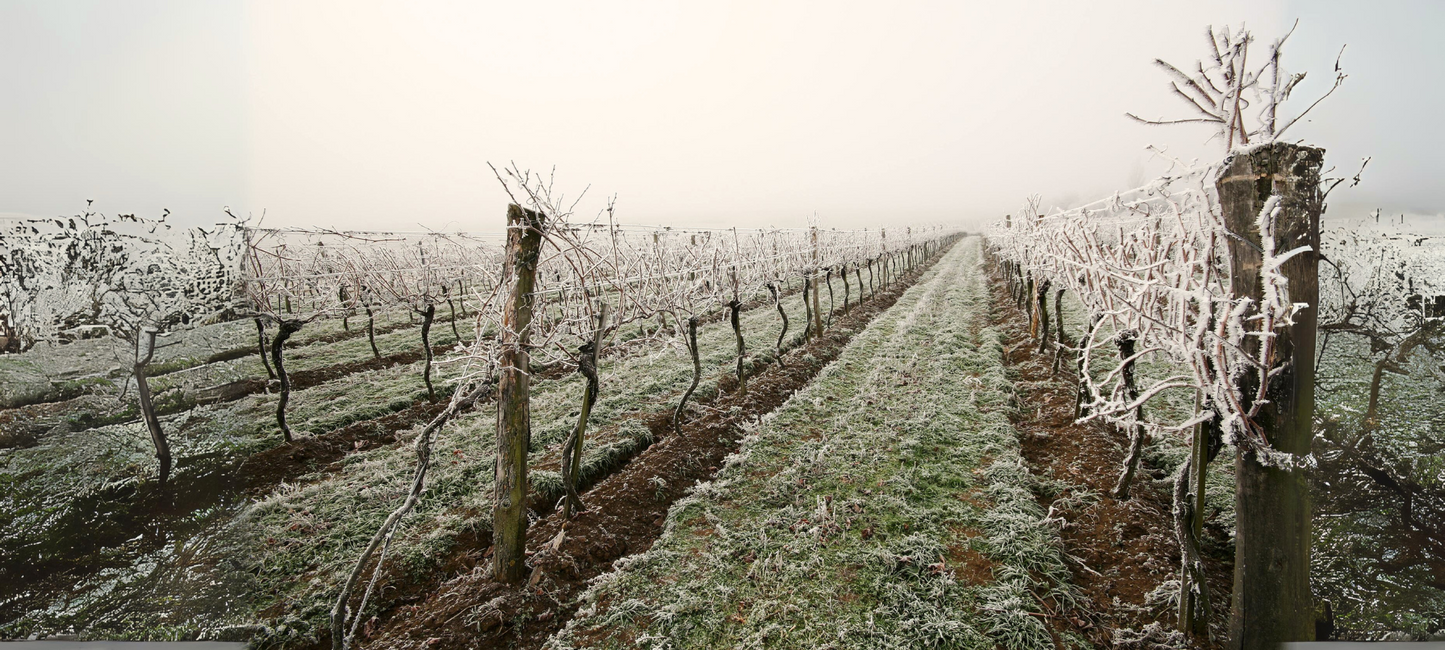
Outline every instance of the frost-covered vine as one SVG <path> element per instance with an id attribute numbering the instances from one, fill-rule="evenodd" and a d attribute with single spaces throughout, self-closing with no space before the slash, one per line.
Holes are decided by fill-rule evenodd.
<path id="1" fill-rule="evenodd" d="M 26 348 L 38 342 L 64 342 L 80 335 L 79 328 L 100 327 L 122 338 L 148 328 L 165 331 L 194 324 L 227 312 L 232 306 L 234 287 L 239 278 L 244 223 L 232 220 L 209 227 L 180 228 L 166 222 L 166 216 L 150 218 L 127 214 L 111 216 L 86 207 L 87 211 L 70 217 L 11 221 L 0 232 L 0 320 L 5 324 L 3 334 Z"/>
<path id="2" fill-rule="evenodd" d="M 1270 342 L 1276 330 L 1288 326 L 1299 305 L 1290 300 L 1288 286 L 1278 272 L 1279 264 L 1304 250 L 1275 251 L 1272 215 L 1279 209 L 1277 196 L 1268 200 L 1258 219 L 1263 247 L 1263 302 L 1233 294 L 1227 241 L 1233 234 L 1226 229 L 1214 186 L 1217 165 L 1182 171 L 1101 201 L 1054 214 L 1024 216 L 994 227 L 989 236 L 997 255 L 1015 263 L 1021 272 L 1070 290 L 1096 318 L 1077 348 L 1081 356 L 1081 380 L 1088 397 L 1083 420 L 1102 419 L 1124 427 L 1142 426 L 1156 434 L 1181 431 L 1218 415 L 1229 442 L 1254 451 L 1272 464 L 1295 463 L 1290 456 L 1272 449 L 1254 420 L 1264 395 L 1244 395 L 1239 379 L 1248 372 L 1257 375 L 1261 392 L 1275 366 Z M 1210 406 L 1181 422 L 1138 422 L 1139 406 L 1171 389 L 1196 389 Z M 1179 371 L 1130 392 L 1123 373 L 1126 363 L 1159 354 L 1173 362 Z M 1133 355 L 1095 379 L 1094 369 L 1103 366 L 1118 333 L 1127 333 L 1137 341 Z M 1245 343 L 1251 336 L 1264 343 L 1252 352 Z"/>
<path id="3" fill-rule="evenodd" d="M 40 342 L 55 344 L 70 341 L 90 329 L 106 333 L 126 348 L 117 358 L 129 357 L 128 366 L 141 412 L 156 451 L 159 481 L 165 485 L 172 465 L 169 445 L 153 404 L 146 373 L 158 347 L 158 336 L 224 317 L 235 310 L 233 301 L 243 247 L 243 223 L 236 219 L 209 227 L 178 228 L 166 221 L 167 214 L 157 218 L 104 214 L 87 207 L 85 212 L 68 218 L 23 220 L 0 232 L 0 319 L 7 348 L 25 348 Z"/>

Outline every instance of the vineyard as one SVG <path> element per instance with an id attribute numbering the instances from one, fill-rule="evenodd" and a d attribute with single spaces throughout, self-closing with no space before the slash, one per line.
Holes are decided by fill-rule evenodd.
<path id="1" fill-rule="evenodd" d="M 262 230 L 240 226 L 170 233 L 164 224 L 88 212 L 68 222 L 20 225 L 6 235 L 7 260 L 26 265 L 24 274 L 7 274 L 7 339 L 20 352 L 5 356 L 5 518 L 4 609 L 8 637 L 75 632 L 132 637 L 266 638 L 275 643 L 315 642 L 347 617 L 336 590 L 357 588 L 353 607 L 368 614 L 396 607 L 396 595 L 369 593 L 376 579 L 422 588 L 439 569 L 478 564 L 476 553 L 498 545 L 498 468 L 510 441 L 500 441 L 491 405 L 509 396 L 501 368 L 526 368 L 522 405 L 529 419 L 517 468 L 529 507 L 513 509 L 516 530 L 555 510 L 570 518 L 589 511 L 587 493 L 655 444 L 662 448 L 694 431 L 726 431 L 773 408 L 820 370 L 831 354 L 956 237 L 935 229 L 889 231 L 683 231 L 597 223 L 574 226 L 536 200 L 539 211 L 512 207 L 509 220 L 544 238 L 508 242 L 455 235 Z M 524 347 L 509 342 L 517 315 L 507 304 L 532 312 Z M 134 279 L 160 276 L 178 284 L 200 276 L 220 279 L 207 291 Z M 75 277 L 92 273 L 94 294 L 76 292 Z M 213 245 L 188 249 L 175 245 L 204 235 Z"/>
<path id="2" fill-rule="evenodd" d="M 203 228 L 87 207 L 71 218 L 7 220 L 0 235 L 0 639 L 232 641 L 275 650 L 498 648 L 1269 648 L 1299 640 L 1445 639 L 1445 239 L 1374 215 L 1324 220 L 1332 190 L 1361 182 L 1328 166 L 1325 149 L 1288 141 L 1280 106 L 1303 76 L 1280 70 L 1281 37 L 1248 69 L 1249 34 L 1209 31 L 1213 62 L 1189 73 L 1159 60 L 1174 88 L 1225 146 L 1212 163 L 1173 161 L 1161 177 L 1086 204 L 1047 208 L 1037 194 L 981 234 L 922 222 L 864 228 L 698 228 L 627 223 L 610 204 L 585 219 L 547 177 L 514 168 L 493 171 L 510 199 L 493 214 L 501 234 L 274 228 L 234 216 Z"/>
<path id="3" fill-rule="evenodd" d="M 922 228 L 888 231 L 682 231 L 599 223 L 572 226 L 555 213 L 511 207 L 509 240 L 428 233 L 372 233 L 234 228 L 181 276 L 226 278 L 237 291 L 183 289 L 144 301 L 120 299 L 109 321 L 89 296 L 30 300 L 91 313 L 12 309 L 11 330 L 32 349 L 5 356 L 6 550 L 6 636 L 247 639 L 266 646 L 458 644 L 480 638 L 539 647 L 627 647 L 653 638 L 684 646 L 1008 647 L 1174 645 L 1227 637 L 1241 514 L 1238 466 L 1209 463 L 1227 447 L 1254 449 L 1277 466 L 1290 462 L 1234 388 L 1248 381 L 1213 369 L 1268 366 L 1246 342 L 1251 320 L 1280 331 L 1301 324 L 1299 293 L 1256 301 L 1275 315 L 1251 319 L 1229 283 L 1229 249 L 1206 168 L 1066 213 L 1002 221 L 985 241 Z M 1311 462 L 1349 479 L 1309 476 L 1318 515 L 1309 571 L 1339 630 L 1432 630 L 1437 625 L 1431 465 L 1411 453 L 1439 418 L 1410 393 L 1437 377 L 1437 244 L 1367 223 L 1323 232 L 1315 451 Z M 517 458 L 521 575 L 504 580 L 505 464 Z M 524 438 L 507 444 L 504 369 L 526 367 Z M 93 214 L 39 237 L 107 252 L 105 218 Z M 1271 194 L 1258 212 L 1261 236 L 1288 241 L 1264 219 L 1284 214 Z M 1397 520 L 1381 518 L 1376 493 L 1407 495 Z M 1382 564 L 1402 563 L 1421 578 L 1403 584 L 1382 573 Z M 531 311 L 528 343 L 515 345 L 517 309 Z M 132 260 L 104 263 L 119 294 Z M 1265 241 L 1262 268 L 1275 268 L 1286 243 Z M 182 257 L 172 245 L 138 255 Z M 1372 562 L 1359 544 L 1383 544 Z"/>

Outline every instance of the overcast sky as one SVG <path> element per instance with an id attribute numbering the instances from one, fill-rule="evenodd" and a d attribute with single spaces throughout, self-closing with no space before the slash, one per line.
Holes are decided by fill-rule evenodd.
<path id="1" fill-rule="evenodd" d="M 1223 149 L 1204 126 L 1148 127 L 1124 119 L 1125 110 L 1152 117 L 1186 115 L 1151 61 L 1157 56 L 1183 66 L 1204 56 L 1204 26 L 1246 23 L 1265 42 L 1301 19 L 1284 57 L 1287 69 L 1310 72 L 1295 101 L 1297 111 L 1328 87 L 1341 45 L 1348 80 L 1291 135 L 1327 149 L 1327 161 L 1352 175 L 1362 156 L 1374 156 L 1362 187 L 1332 196 L 1331 212 L 1445 212 L 1445 132 L 1437 118 L 1445 103 L 1445 10 L 1436 2 L 940 3 L 623 2 L 94 2 L 0 0 L 0 213 L 51 216 L 79 212 L 90 198 L 101 211 L 157 214 L 165 207 L 187 220 L 214 222 L 224 208 L 265 217 L 266 225 L 497 231 L 507 201 L 486 163 L 557 171 L 557 187 L 570 195 L 592 186 L 579 211 L 588 217 L 613 193 L 625 222 L 698 226 L 800 226 L 868 227 L 909 222 L 981 223 L 1016 209 L 1027 194 L 1042 193 L 1046 204 L 1073 204 L 1140 184 L 1164 164 L 1144 150 L 1153 143 L 1182 158 L 1216 159 Z"/>

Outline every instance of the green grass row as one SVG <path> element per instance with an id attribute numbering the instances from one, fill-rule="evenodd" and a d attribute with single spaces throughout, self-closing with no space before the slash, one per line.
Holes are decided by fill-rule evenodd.
<path id="1" fill-rule="evenodd" d="M 244 512 L 241 525 L 249 531 L 261 586 L 249 620 L 271 625 L 267 643 L 307 642 L 326 629 L 328 612 L 339 585 L 376 528 L 407 491 L 416 457 L 408 441 L 393 446 L 353 455 L 342 471 L 277 492 Z M 495 409 L 487 408 L 462 416 L 444 428 L 436 443 L 437 464 L 429 475 L 427 493 L 394 539 L 388 560 L 419 580 L 434 570 L 464 533 L 490 530 L 495 458 Z M 603 359 L 600 365 L 600 396 L 592 411 L 582 470 L 583 477 L 598 474 L 651 442 L 651 435 L 641 421 L 644 416 L 671 408 L 692 380 L 692 362 L 680 346 L 641 355 Z M 555 464 L 561 443 L 575 425 L 583 387 L 581 376 L 575 375 L 533 383 L 530 403 L 532 435 L 530 466 Z M 699 327 L 698 340 L 704 379 L 693 399 L 706 400 L 716 393 L 719 378 L 735 369 L 736 349 L 730 325 L 724 320 Z M 775 309 L 770 305 L 743 312 L 740 323 L 753 364 L 769 361 L 782 324 Z M 542 492 L 555 491 L 560 478 L 552 471 L 531 473 L 533 487 Z M 791 322 L 789 337 L 798 335 L 803 310 L 800 297 L 784 303 Z"/>
<path id="2" fill-rule="evenodd" d="M 875 319 L 817 379 L 753 429 L 713 482 L 702 484 L 670 510 L 662 537 L 647 552 L 623 561 L 584 595 L 585 606 L 548 648 L 719 647 L 756 648 L 1035 648 L 1053 646 L 1041 619 L 1053 608 L 1068 607 L 1074 600 L 1054 531 L 1045 523 L 1033 491 L 1040 488 L 1022 464 L 1015 433 L 1008 420 L 1013 389 L 1003 372 L 1000 335 L 985 325 L 989 306 L 977 238 L 959 244 L 888 312 Z"/>

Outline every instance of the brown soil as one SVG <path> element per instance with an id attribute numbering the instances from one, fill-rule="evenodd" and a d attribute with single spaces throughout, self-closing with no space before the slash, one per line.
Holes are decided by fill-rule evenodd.
<path id="1" fill-rule="evenodd" d="M 1082 485 L 1101 497 L 1097 503 L 1062 513 L 1067 522 L 1061 534 L 1074 582 L 1088 598 L 1080 615 L 1049 619 L 1056 629 L 1071 629 L 1101 648 L 1125 647 L 1115 643 L 1114 630 L 1128 628 L 1138 631 L 1153 621 L 1171 631 L 1177 624 L 1177 614 L 1171 606 L 1147 607 L 1145 596 L 1165 581 L 1179 578 L 1180 547 L 1173 535 L 1170 486 L 1156 485 L 1150 477 L 1163 478 L 1163 471 L 1142 465 L 1131 487 L 1131 499 L 1119 500 L 1110 496 L 1126 456 L 1127 436 L 1102 422 L 1073 423 L 1077 378 L 1071 363 L 1065 362 L 1056 376 L 1052 371 L 1053 352 L 1037 353 L 1038 341 L 1028 335 L 1028 316 L 1017 308 L 1001 277 L 992 277 L 993 323 L 1005 335 L 1005 364 L 1018 389 L 1019 415 L 1014 421 L 1026 461 L 1034 474 L 1058 479 L 1070 485 Z M 1232 578 L 1232 556 L 1206 556 L 1205 560 L 1215 616 L 1213 637 L 1219 639 L 1227 617 Z M 1213 539 L 1206 548 L 1229 548 L 1227 539 Z M 1223 532 L 1206 527 L 1205 537 Z M 1046 509 L 1052 504 L 1050 499 L 1039 499 Z M 1223 647 L 1218 642 L 1201 647 Z M 1054 498 L 1068 497 L 1068 490 Z"/>
<path id="2" fill-rule="evenodd" d="M 35 446 L 44 435 L 64 421 L 65 415 L 75 408 L 96 408 L 100 406 L 98 397 L 87 395 L 63 401 L 42 403 L 0 410 L 0 449 L 17 448 L 22 449 Z"/>
<path id="3" fill-rule="evenodd" d="M 141 534 L 154 538 L 153 547 L 193 526 L 191 513 L 236 499 L 239 495 L 265 495 L 281 483 L 312 472 L 338 470 L 345 455 L 394 443 L 398 434 L 432 419 L 448 405 L 444 398 L 435 403 L 422 399 L 405 409 L 373 419 L 361 421 L 315 436 L 296 437 L 293 441 L 238 459 L 208 458 L 198 460 L 206 467 L 173 477 L 171 486 L 164 488 L 152 481 L 117 492 L 106 491 L 75 503 L 71 515 L 53 529 L 52 536 L 64 551 L 45 561 L 0 561 L 0 574 L 24 579 L 29 596 L 0 605 L 0 620 L 8 620 L 33 603 L 42 602 L 109 566 L 95 554 Z M 296 388 L 322 383 L 358 371 L 414 361 L 423 355 L 420 351 L 383 357 L 382 364 L 371 360 L 294 373 Z M 64 415 L 62 407 L 73 406 L 81 399 L 0 411 L 0 433 L 12 424 L 5 417 L 14 415 L 14 426 L 20 431 L 26 417 L 57 419 Z M 536 375 L 550 378 L 564 373 L 560 367 L 539 370 Z M 10 592 L 0 587 L 0 597 Z"/>
<path id="4" fill-rule="evenodd" d="M 951 544 L 946 550 L 943 564 L 945 569 L 949 571 L 957 580 L 969 585 L 985 585 L 991 583 L 994 569 L 996 564 L 981 552 L 970 547 L 965 543 Z"/>
<path id="5" fill-rule="evenodd" d="M 647 550 L 660 534 L 669 507 L 695 484 L 710 479 L 728 454 L 736 450 L 742 434 L 741 424 L 775 410 L 840 354 L 846 345 L 874 316 L 891 306 L 920 273 L 916 273 L 838 318 L 822 337 L 786 354 L 783 365 L 772 364 L 749 381 L 746 395 L 728 391 L 697 410 L 701 413 L 684 422 L 680 435 L 671 432 L 670 411 L 660 411 L 646 419 L 658 441 L 582 495 L 587 510 L 564 523 L 559 512 L 549 512 L 528 530 L 530 578 L 525 585 L 507 585 L 491 580 L 488 548 L 459 544 L 446 564 L 455 569 L 437 573 L 429 584 L 395 584 L 406 580 L 394 572 L 388 579 L 397 598 L 391 599 L 382 614 L 365 623 L 356 644 L 366 648 L 538 648 L 570 619 L 588 580 L 611 569 L 614 560 Z"/>
<path id="6" fill-rule="evenodd" d="M 323 469 L 339 469 L 335 464 L 348 454 L 371 449 L 395 442 L 397 433 L 406 431 L 433 418 L 447 407 L 447 401 L 441 400 L 435 403 L 422 400 L 405 409 L 373 419 L 354 423 L 320 435 L 294 438 L 292 442 L 253 454 L 240 465 L 236 474 L 244 480 L 244 489 L 260 494 L 266 493 L 283 481 Z"/>
<path id="7" fill-rule="evenodd" d="M 282 482 L 304 474 L 322 471 L 334 471 L 340 468 L 339 461 L 349 454 L 372 449 L 397 442 L 397 434 L 430 421 L 447 408 L 449 396 L 439 394 L 436 403 L 423 399 L 402 410 L 372 419 L 357 422 L 319 435 L 294 438 L 291 442 L 254 454 L 247 458 L 236 473 L 245 481 L 245 489 L 262 495 Z M 565 368 L 555 365 L 533 371 L 534 379 L 554 379 L 565 374 Z M 491 395 L 459 410 L 458 414 L 473 410 L 492 401 Z"/>
<path id="8" fill-rule="evenodd" d="M 352 424 L 317 436 L 299 437 L 290 442 L 241 458 L 208 457 L 181 460 L 178 469 L 192 462 L 198 466 L 183 474 L 178 472 L 167 489 L 150 482 L 100 493 L 76 502 L 67 517 L 50 531 L 57 551 L 43 561 L 6 558 L 0 561 L 0 574 L 24 582 L 28 597 L 8 600 L 0 608 L 0 620 L 9 620 L 34 603 L 45 602 L 109 565 L 96 554 L 143 533 L 152 547 L 195 526 L 189 515 L 247 494 L 264 495 L 280 483 L 308 473 L 337 470 L 345 455 L 396 442 L 397 434 L 430 420 L 446 407 L 446 402 L 433 403 L 423 399 L 400 411 Z M 0 410 L 0 448 L 33 446 L 58 425 L 74 431 L 89 427 L 66 422 L 67 417 L 81 410 L 105 416 L 128 406 L 105 396 L 85 395 L 63 401 L 42 403 Z M 291 373 L 293 390 L 305 389 L 355 373 L 412 363 L 425 357 L 420 349 L 392 355 Z M 195 399 L 176 404 L 188 409 L 196 404 L 232 401 L 266 389 L 265 379 L 248 379 L 196 392 Z M 536 377 L 553 378 L 568 371 L 559 365 L 533 369 Z M 355 328 L 349 335 L 340 332 L 311 342 L 322 343 L 357 336 Z M 160 409 L 161 416 L 184 409 Z M 0 596 L 8 596 L 11 591 L 0 587 Z"/>
<path id="9" fill-rule="evenodd" d="M 337 469 L 344 455 L 394 442 L 397 434 L 434 417 L 447 405 L 423 400 L 406 409 L 312 437 L 302 437 L 242 459 L 205 458 L 198 461 L 202 466 L 175 477 L 166 489 L 153 482 L 106 491 L 80 499 L 50 531 L 52 554 L 43 560 L 0 561 L 0 573 L 26 582 L 27 597 L 0 605 L 0 620 L 7 620 L 30 605 L 65 591 L 109 565 L 102 557 L 105 551 L 141 534 L 154 546 L 183 535 L 196 526 L 190 515 L 202 509 L 228 503 L 245 494 L 265 495 L 282 482 L 313 471 Z M 0 596 L 10 592 L 0 587 Z"/>
<path id="10" fill-rule="evenodd" d="M 426 354 L 420 349 L 384 356 L 379 359 L 371 358 L 312 369 L 288 372 L 292 391 L 303 390 L 359 372 L 385 369 L 393 366 L 413 363 L 424 358 Z M 238 400 L 248 395 L 264 392 L 270 382 L 262 378 L 250 378 L 198 391 L 196 401 L 200 404 L 211 404 Z"/>

